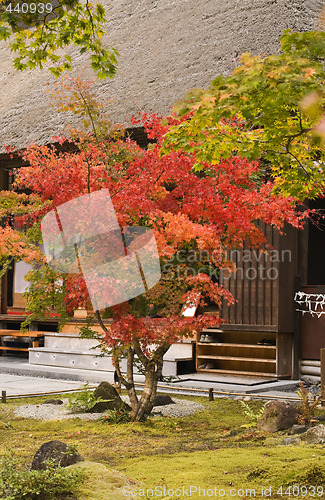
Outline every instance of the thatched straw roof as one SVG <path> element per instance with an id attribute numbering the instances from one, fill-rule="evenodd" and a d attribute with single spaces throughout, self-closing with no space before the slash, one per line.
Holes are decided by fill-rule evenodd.
<path id="1" fill-rule="evenodd" d="M 184 96 L 190 88 L 207 86 L 217 74 L 228 72 L 235 66 L 237 56 L 246 51 L 258 54 L 278 51 L 277 39 L 285 28 L 303 31 L 314 28 L 320 10 L 323 4 L 322 0 L 116 0 L 101 0 L 107 8 L 107 42 L 120 52 L 118 72 L 114 80 L 99 81 L 98 86 L 104 99 L 112 99 L 111 114 L 113 121 L 124 121 L 138 110 L 146 111 L 153 110 L 165 115 L 176 100 Z M 1 105 L 0 126 L 0 144 L 11 144 L 18 148 L 31 142 L 48 143 L 52 136 L 60 134 L 65 128 L 64 115 L 59 115 L 49 104 L 49 96 L 44 91 L 44 83 L 53 81 L 47 71 L 34 71 L 16 72 L 11 65 L 13 56 L 3 42 L 0 46 L 0 101 Z M 75 65 L 81 75 L 88 78 L 93 76 L 87 65 L 87 57 L 82 57 L 72 50 Z"/>

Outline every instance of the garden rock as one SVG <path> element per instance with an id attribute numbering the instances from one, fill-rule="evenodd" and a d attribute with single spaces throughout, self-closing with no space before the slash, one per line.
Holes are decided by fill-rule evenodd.
<path id="1" fill-rule="evenodd" d="M 264 413 L 258 423 L 258 428 L 263 431 L 268 432 L 276 432 L 280 430 L 291 428 L 296 422 L 298 413 L 297 409 L 288 403 L 280 401 L 269 401 L 265 406 Z"/>
<path id="2" fill-rule="evenodd" d="M 49 399 L 44 402 L 41 404 L 45 404 L 62 405 L 63 403 L 63 401 L 59 399 Z"/>
<path id="3" fill-rule="evenodd" d="M 70 447 L 66 443 L 59 441 L 55 440 L 44 443 L 39 449 L 34 456 L 32 464 L 30 469 L 37 470 L 45 470 L 47 466 L 46 462 L 50 459 L 54 460 L 62 467 L 66 467 L 84 460 L 82 456 L 76 451 Z"/>
<path id="4" fill-rule="evenodd" d="M 282 441 L 283 446 L 284 445 L 292 445 L 296 444 L 300 442 L 300 439 L 298 438 L 288 437 L 286 438 Z"/>
<path id="5" fill-rule="evenodd" d="M 301 435 L 301 439 L 302 439 L 308 444 L 324 444 L 325 442 L 325 425 L 320 424 L 307 430 L 304 434 Z"/>
<path id="6" fill-rule="evenodd" d="M 307 431 L 307 426 L 305 425 L 300 425 L 296 424 L 294 425 L 293 425 L 290 433 L 293 434 L 301 434 Z"/>
<path id="7" fill-rule="evenodd" d="M 171 404 L 175 404 L 175 402 L 173 401 L 169 395 L 156 395 L 153 402 L 153 406 L 162 406 Z"/>
<path id="8" fill-rule="evenodd" d="M 113 409 L 119 410 L 123 404 L 124 409 L 130 410 L 130 407 L 123 402 L 117 391 L 113 385 L 108 382 L 104 381 L 105 382 L 101 382 L 94 392 L 94 396 L 97 398 L 101 397 L 102 399 L 108 401 L 101 401 L 97 403 L 93 406 L 92 411 L 97 413 L 103 412 L 107 410 L 115 410 Z"/>

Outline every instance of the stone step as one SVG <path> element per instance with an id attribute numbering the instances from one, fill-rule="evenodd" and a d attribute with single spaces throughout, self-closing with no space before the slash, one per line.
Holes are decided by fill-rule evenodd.
<path id="1" fill-rule="evenodd" d="M 80 352 L 60 349 L 55 350 L 44 347 L 42 348 L 33 348 L 29 349 L 29 364 L 53 366 L 85 369 L 92 370 L 98 370 L 111 372 L 115 370 L 112 363 L 111 357 L 107 355 L 103 357 L 94 354 L 90 354 L 90 350 L 78 351 Z"/>
<path id="2" fill-rule="evenodd" d="M 29 364 L 34 365 L 42 365 L 85 369 L 92 370 L 108 371 L 109 372 L 114 371 L 111 356 L 107 355 L 99 356 L 100 351 L 96 351 L 86 348 L 78 350 L 74 349 L 70 349 L 66 345 L 62 349 L 50 347 L 29 348 Z M 183 362 L 190 362 L 193 360 L 192 353 L 192 344 L 173 344 L 164 357 L 163 372 L 163 376 L 177 376 L 179 369 L 179 365 Z M 121 367 L 124 372 L 126 369 L 126 360 L 122 360 Z M 76 338 L 77 341 L 90 339 L 84 339 Z M 135 373 L 139 372 L 135 368 Z"/>
<path id="3" fill-rule="evenodd" d="M 44 332 L 44 347 L 48 349 L 57 350 L 64 350 L 69 351 L 82 352 L 97 346 L 99 342 L 95 339 L 82 339 L 78 333 L 60 332 Z M 169 359 L 192 359 L 193 355 L 193 344 L 186 342 L 180 342 L 172 345 L 166 354 L 165 357 Z"/>
<path id="4" fill-rule="evenodd" d="M 80 338 L 79 333 L 58 332 L 51 332 L 44 335 L 44 347 L 50 349 L 54 350 L 59 349 L 74 351 L 85 351 L 92 348 L 98 346 L 98 341 L 95 339 L 86 339 Z"/>
<path id="5" fill-rule="evenodd" d="M 167 352 L 164 357 L 164 359 L 175 360 L 179 361 L 184 360 L 188 360 L 193 359 L 193 345 L 195 344 L 190 343 L 186 343 L 181 342 L 173 344 L 172 344 Z"/>

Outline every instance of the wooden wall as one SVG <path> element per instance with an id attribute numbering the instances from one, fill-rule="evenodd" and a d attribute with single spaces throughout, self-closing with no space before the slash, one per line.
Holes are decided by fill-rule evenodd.
<path id="1" fill-rule="evenodd" d="M 244 329 L 285 332 L 294 332 L 294 304 L 295 280 L 298 270 L 298 231 L 290 227 L 285 227 L 285 234 L 280 235 L 279 231 L 261 222 L 260 227 L 266 236 L 267 242 L 271 245 L 271 249 L 265 252 L 246 247 L 242 250 L 231 254 L 238 270 L 231 275 L 230 279 L 224 276 L 221 281 L 224 286 L 231 291 L 236 300 L 235 304 L 231 306 L 223 305 L 221 315 L 224 320 L 239 328 Z M 251 258 L 248 262 L 249 254 Z"/>
<path id="2" fill-rule="evenodd" d="M 318 317 L 314 315 L 298 313 L 299 315 L 300 337 L 300 355 L 301 359 L 314 360 L 320 360 L 320 349 L 325 347 L 325 316 Z M 317 294 L 318 293 L 322 294 L 325 293 L 325 286 L 314 286 L 309 286 L 301 287 L 301 291 L 312 294 L 313 293 Z"/>

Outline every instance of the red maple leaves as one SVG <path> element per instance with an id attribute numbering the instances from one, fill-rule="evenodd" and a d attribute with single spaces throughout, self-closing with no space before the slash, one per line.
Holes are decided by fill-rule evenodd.
<path id="1" fill-rule="evenodd" d="M 301 221 L 295 210 L 295 200 L 273 193 L 273 184 L 269 182 L 263 183 L 259 176 L 259 164 L 237 156 L 214 165 L 203 165 L 199 173 L 194 168 L 197 158 L 191 153 L 176 151 L 161 155 L 160 150 L 166 131 L 177 122 L 176 116 L 164 121 L 155 115 L 144 115 L 141 121 L 150 139 L 156 141 L 143 151 L 133 140 L 120 137 L 109 140 L 87 141 L 79 148 L 77 143 L 74 151 L 59 152 L 53 147 L 30 145 L 23 154 L 23 159 L 30 164 L 17 172 L 17 185 L 39 195 L 44 205 L 33 214 L 39 218 L 54 207 L 84 194 L 105 188 L 109 190 L 120 225 L 142 225 L 150 227 L 154 230 L 161 259 L 169 258 L 186 245 L 210 252 L 220 248 L 240 247 L 244 241 L 256 246 L 266 241 L 264 235 L 255 223 L 260 220 L 281 229 L 286 221 L 299 228 Z M 231 301 L 231 295 L 208 276 L 201 273 L 193 278 L 186 278 L 189 288 L 206 296 L 218 304 L 223 296 Z M 88 299 L 83 280 L 79 276 L 66 281 L 66 302 L 70 310 L 84 304 Z M 130 321 L 130 332 L 134 326 L 130 319 L 119 318 L 121 329 L 128 331 L 125 321 Z M 217 266 L 228 268 L 229 264 L 221 258 Z M 148 339 L 153 340 L 143 323 L 142 332 L 147 331 Z M 182 330 L 180 323 L 175 319 L 175 325 Z M 175 338 L 170 331 L 169 338 Z M 189 292 L 184 299 L 190 296 Z"/>

